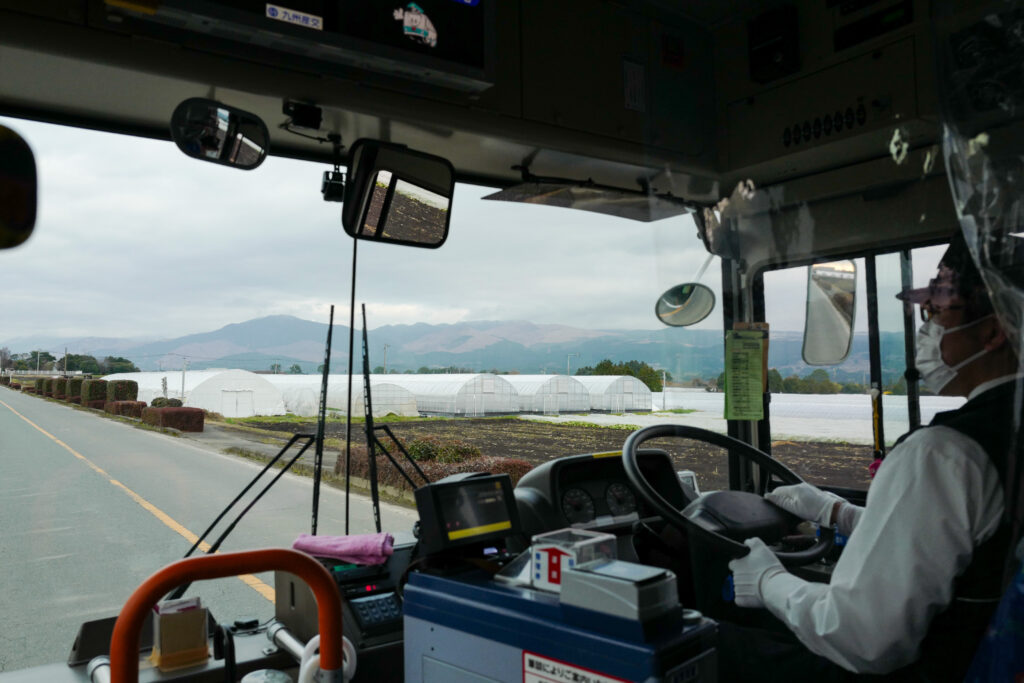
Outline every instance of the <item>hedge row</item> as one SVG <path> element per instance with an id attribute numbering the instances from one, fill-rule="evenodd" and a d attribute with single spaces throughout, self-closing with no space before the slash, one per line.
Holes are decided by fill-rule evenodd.
<path id="1" fill-rule="evenodd" d="M 138 393 L 138 383 L 132 380 L 115 380 L 106 382 L 106 400 L 111 402 L 132 401 L 137 401 Z"/>
<path id="2" fill-rule="evenodd" d="M 126 400 L 122 401 L 105 401 L 104 410 L 109 413 L 115 415 L 137 418 L 141 418 L 143 411 L 146 407 L 146 402 Z"/>
<path id="3" fill-rule="evenodd" d="M 204 427 L 204 412 L 201 408 L 178 407 L 166 407 L 158 408 L 148 407 L 142 410 L 141 418 L 144 423 L 160 427 L 167 427 L 190 432 L 202 432 Z"/>
<path id="4" fill-rule="evenodd" d="M 71 378 L 67 380 L 67 388 L 66 395 L 69 402 L 78 397 L 80 403 L 82 385 L 84 380 L 83 378 Z"/>
<path id="5" fill-rule="evenodd" d="M 151 407 L 157 408 L 166 407 L 182 407 L 183 405 L 180 399 L 174 398 L 156 397 L 150 402 Z"/>
<path id="6" fill-rule="evenodd" d="M 419 463 L 435 460 L 442 463 L 453 463 L 481 456 L 481 452 L 478 447 L 457 439 L 449 438 L 442 438 L 430 435 L 402 442 L 411 457 Z"/>
<path id="7" fill-rule="evenodd" d="M 81 394 L 82 404 L 86 406 L 89 402 L 100 401 L 106 402 L 107 386 L 107 381 L 100 379 L 90 379 L 82 381 Z"/>
<path id="8" fill-rule="evenodd" d="M 29 393 L 56 398 L 116 415 L 143 419 L 147 403 L 137 400 L 138 386 L 137 381 L 73 378 L 35 378 L 31 387 L 11 381 L 10 376 L 2 376 L 0 384 Z M 186 431 L 203 431 L 203 411 L 199 409 L 181 409 L 185 413 L 160 415 L 142 420 L 151 424 L 172 427 Z M 154 404 L 181 406 L 180 400 L 159 398 L 154 400 Z M 194 412 L 198 410 L 198 419 Z"/>

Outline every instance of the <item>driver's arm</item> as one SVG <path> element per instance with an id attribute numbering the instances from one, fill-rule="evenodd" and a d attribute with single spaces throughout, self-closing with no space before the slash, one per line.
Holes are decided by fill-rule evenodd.
<path id="1" fill-rule="evenodd" d="M 949 428 L 935 427 L 917 431 L 887 457 L 869 491 L 867 503 L 828 584 L 810 583 L 783 571 L 766 576 L 759 587 L 764 605 L 787 625 L 809 650 L 856 672 L 886 673 L 912 661 L 933 617 L 952 600 L 954 579 L 968 565 L 974 548 L 996 530 L 1004 507 L 998 476 L 977 442 Z"/>

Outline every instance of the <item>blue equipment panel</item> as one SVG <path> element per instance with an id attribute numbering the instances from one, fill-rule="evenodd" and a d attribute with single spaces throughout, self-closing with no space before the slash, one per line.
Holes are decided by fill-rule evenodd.
<path id="1" fill-rule="evenodd" d="M 481 571 L 450 577 L 412 572 L 404 591 L 406 681 L 506 681 L 518 683 L 534 680 L 597 683 L 628 681 L 687 683 L 716 681 L 715 648 L 718 625 L 705 618 L 694 624 L 684 624 L 678 610 L 658 619 L 657 628 L 637 629 L 637 623 L 590 610 L 564 609 L 555 594 L 497 584 Z"/>

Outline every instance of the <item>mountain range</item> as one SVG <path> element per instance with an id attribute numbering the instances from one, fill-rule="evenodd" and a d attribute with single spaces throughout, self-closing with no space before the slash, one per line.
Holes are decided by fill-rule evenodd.
<path id="1" fill-rule="evenodd" d="M 389 371 L 416 371 L 420 369 L 453 367 L 530 374 L 562 373 L 593 365 L 606 358 L 616 362 L 638 360 L 668 371 L 677 379 L 716 377 L 723 369 L 722 331 L 673 328 L 654 330 L 595 330 L 520 321 L 478 321 L 433 325 L 425 323 L 382 326 L 368 331 L 370 367 L 386 366 Z M 0 342 L 15 354 L 42 348 L 61 358 L 65 347 L 71 353 L 126 357 L 143 370 L 176 369 L 187 363 L 190 369 L 229 368 L 268 371 L 276 364 L 283 373 L 296 364 L 305 372 L 315 372 L 323 362 L 328 325 L 291 316 L 275 315 L 227 325 L 217 330 L 164 340 L 149 340 L 89 337 L 69 339 L 24 337 Z M 772 331 L 769 364 L 784 374 L 804 374 L 811 369 L 801 359 L 802 337 L 800 332 Z M 859 378 L 868 371 L 867 338 L 856 334 L 850 356 L 840 369 L 837 378 Z M 332 337 L 331 372 L 346 373 L 349 327 L 335 324 Z M 889 348 L 893 357 L 882 365 L 899 364 L 902 355 L 902 335 L 883 335 L 883 352 Z M 361 368 L 361 337 L 357 334 L 355 344 L 357 372 Z"/>

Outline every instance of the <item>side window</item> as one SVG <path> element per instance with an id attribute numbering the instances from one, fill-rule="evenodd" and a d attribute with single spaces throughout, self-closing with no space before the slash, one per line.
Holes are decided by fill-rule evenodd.
<path id="1" fill-rule="evenodd" d="M 864 259 L 856 259 L 857 279 L 853 342 L 846 360 L 834 366 L 811 366 L 804 362 L 802 352 L 805 321 L 808 270 L 806 266 L 764 273 L 765 317 L 770 326 L 769 347 L 769 388 L 772 393 L 770 411 L 773 456 L 813 484 L 865 489 L 870 480 L 868 468 L 873 459 L 873 443 L 867 315 Z"/>

